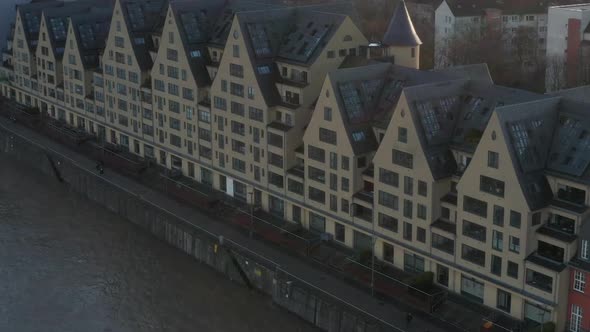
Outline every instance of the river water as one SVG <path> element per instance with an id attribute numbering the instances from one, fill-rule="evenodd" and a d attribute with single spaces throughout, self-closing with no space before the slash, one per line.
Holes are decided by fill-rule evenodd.
<path id="1" fill-rule="evenodd" d="M 0 154 L 0 332 L 79 332 L 222 331 L 316 331 L 313 327 L 296 317 L 272 305 L 270 299 L 226 280 L 215 272 L 129 223 L 71 192 L 51 177 L 45 177 L 28 167 L 9 160 Z"/>

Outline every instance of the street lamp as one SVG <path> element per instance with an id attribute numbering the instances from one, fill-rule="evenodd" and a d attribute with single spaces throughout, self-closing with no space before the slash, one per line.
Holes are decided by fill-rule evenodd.
<path id="1" fill-rule="evenodd" d="M 250 222 L 249 233 L 249 237 L 252 238 L 253 234 L 254 217 L 253 212 L 254 214 L 254 193 L 253 191 L 249 191 L 248 194 L 250 202 Z"/>

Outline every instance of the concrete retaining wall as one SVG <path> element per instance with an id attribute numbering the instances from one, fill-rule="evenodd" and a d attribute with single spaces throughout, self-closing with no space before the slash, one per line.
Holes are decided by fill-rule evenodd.
<path id="1" fill-rule="evenodd" d="M 51 160 L 70 189 L 105 207 L 111 211 L 125 218 L 201 262 L 206 264 L 235 282 L 246 284 L 232 260 L 232 255 L 248 277 L 252 287 L 271 297 L 277 305 L 297 315 L 308 322 L 326 331 L 335 332 L 368 332 L 391 331 L 392 328 L 345 304 L 333 297 L 294 279 L 287 272 L 277 269 L 268 262 L 258 261 L 252 254 L 226 244 L 220 246 L 218 238 L 186 223 L 174 216 L 141 198 L 107 182 L 102 178 L 75 165 L 66 158 L 54 152 L 50 152 L 26 139 L 0 127 L 0 163 L 2 158 L 14 158 L 32 166 L 48 176 L 56 176 Z"/>

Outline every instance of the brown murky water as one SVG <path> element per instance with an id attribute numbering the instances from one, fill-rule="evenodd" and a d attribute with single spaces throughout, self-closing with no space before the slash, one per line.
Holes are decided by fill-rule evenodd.
<path id="1" fill-rule="evenodd" d="M 200 331 L 316 331 L 313 327 L 296 317 L 274 306 L 269 299 L 230 282 L 213 271 L 156 239 L 129 223 L 71 192 L 52 178 L 46 177 L 27 167 L 5 159 L 0 154 L 0 331 L 13 332 L 53 332 Z"/>

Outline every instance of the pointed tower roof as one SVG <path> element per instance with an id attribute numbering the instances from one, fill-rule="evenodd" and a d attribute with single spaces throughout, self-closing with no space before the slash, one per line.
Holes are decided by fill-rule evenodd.
<path id="1" fill-rule="evenodd" d="M 415 30 L 409 14 L 404 0 L 401 0 L 398 4 L 393 14 L 386 32 L 385 33 L 382 42 L 385 46 L 417 46 L 422 44 L 420 39 Z"/>

